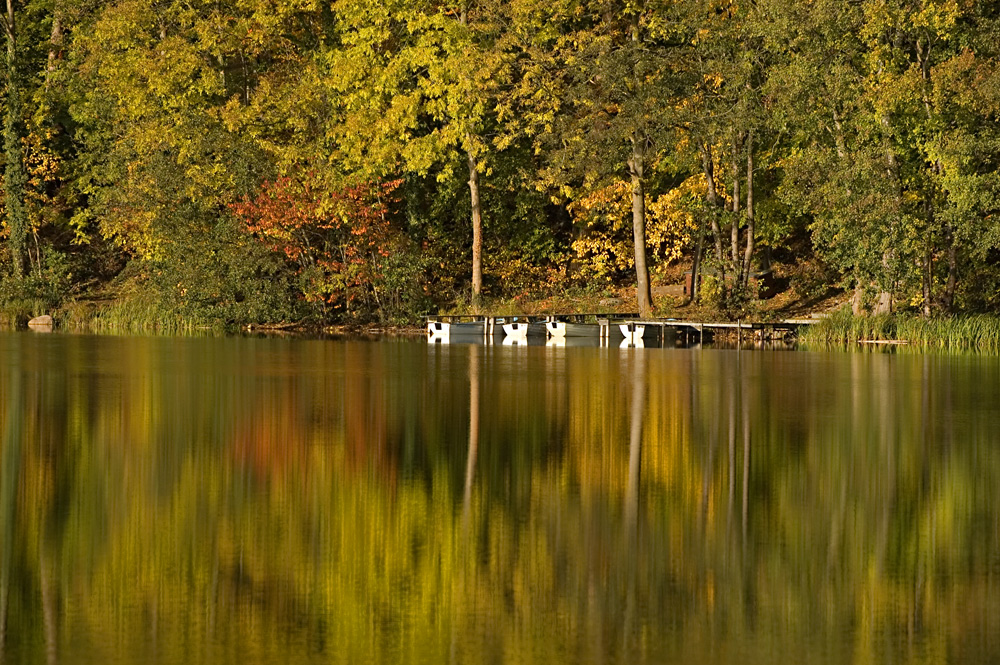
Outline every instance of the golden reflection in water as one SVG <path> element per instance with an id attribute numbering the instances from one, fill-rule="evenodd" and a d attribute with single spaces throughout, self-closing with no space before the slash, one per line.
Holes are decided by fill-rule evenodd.
<path id="1" fill-rule="evenodd" d="M 5 662 L 685 662 L 906 662 L 985 661 L 1000 654 L 1000 449 L 1000 360 L 859 354 L 471 346 L 247 339 L 162 339 L 0 335 L 0 390 L 3 439 L 0 497 L 0 658 Z"/>

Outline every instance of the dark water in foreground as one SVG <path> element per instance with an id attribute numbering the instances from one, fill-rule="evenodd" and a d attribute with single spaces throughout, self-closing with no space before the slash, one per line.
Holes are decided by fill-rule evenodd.
<path id="1" fill-rule="evenodd" d="M 3 435 L 0 474 L 0 636 L 3 663 L 741 663 L 1000 663 L 1000 360 L 992 358 L 830 353 L 442 346 L 423 343 L 33 336 L 0 335 L 0 415 Z"/>

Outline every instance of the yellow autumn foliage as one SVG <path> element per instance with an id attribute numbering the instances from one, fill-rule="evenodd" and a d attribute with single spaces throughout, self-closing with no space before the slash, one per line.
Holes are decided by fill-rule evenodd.
<path id="1" fill-rule="evenodd" d="M 50 192 L 55 189 L 62 175 L 62 166 L 60 158 L 51 148 L 49 144 L 55 133 L 51 130 L 44 130 L 40 132 L 34 131 L 23 139 L 23 151 L 29 186 L 26 190 L 26 201 L 29 213 L 29 221 L 30 229 L 35 232 L 42 227 L 49 217 L 56 213 L 56 209 L 59 204 Z"/>
<path id="2" fill-rule="evenodd" d="M 658 249 L 658 255 L 663 263 L 668 264 L 680 259 L 683 249 L 690 244 L 697 222 L 693 213 L 692 201 L 703 200 L 707 192 L 704 177 L 699 174 L 688 178 L 677 187 L 647 203 L 647 244 Z"/>
<path id="3" fill-rule="evenodd" d="M 571 246 L 580 262 L 582 275 L 589 278 L 610 279 L 617 273 L 629 270 L 634 266 L 633 242 L 631 228 L 631 185 L 625 181 L 619 181 L 597 190 L 576 201 L 570 207 L 570 212 L 582 233 Z M 706 191 L 704 179 L 700 174 L 689 178 L 673 189 L 655 198 L 647 198 L 646 240 L 649 263 L 654 266 L 666 266 L 679 259 L 691 242 L 692 232 L 696 226 L 692 202 L 704 198 Z"/>

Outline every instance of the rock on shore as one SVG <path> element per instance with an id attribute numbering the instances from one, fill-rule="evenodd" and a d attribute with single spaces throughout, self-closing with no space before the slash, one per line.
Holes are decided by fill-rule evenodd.
<path id="1" fill-rule="evenodd" d="M 29 329 L 38 332 L 51 332 L 53 327 L 53 318 L 49 315 L 43 315 L 31 319 L 28 323 Z"/>

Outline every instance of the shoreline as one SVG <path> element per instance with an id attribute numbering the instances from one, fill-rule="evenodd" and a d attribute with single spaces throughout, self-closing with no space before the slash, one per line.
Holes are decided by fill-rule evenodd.
<path id="1" fill-rule="evenodd" d="M 878 316 L 855 316 L 847 309 L 831 312 L 797 313 L 796 320 L 816 320 L 811 324 L 781 336 L 810 348 L 845 349 L 861 347 L 887 349 L 904 347 L 912 351 L 946 351 L 1000 354 L 1000 314 L 958 314 L 928 319 L 910 312 Z M 88 334 L 178 336 L 208 334 L 223 335 L 260 335 L 315 337 L 383 337 L 414 338 L 426 335 L 426 327 L 420 324 L 386 325 L 367 323 L 320 324 L 308 321 L 261 324 L 235 325 L 197 323 L 174 317 L 158 320 L 109 320 L 95 315 L 81 317 L 68 310 L 54 310 L 51 326 L 31 330 Z M 747 323 L 747 319 L 730 320 L 720 313 L 706 310 L 685 311 L 667 310 L 668 316 L 651 317 L 648 321 L 715 323 Z M 761 328 L 772 327 L 780 321 L 775 312 L 769 312 L 752 324 Z M 717 331 L 714 336 L 717 341 L 728 343 L 738 338 L 735 332 Z M 8 314 L 4 330 L 29 330 L 23 320 L 14 326 Z M 545 313 L 534 312 L 505 315 L 532 318 L 545 317 Z M 444 318 L 470 315 L 464 314 L 440 314 L 425 318 Z M 635 318 L 621 312 L 623 318 Z"/>

